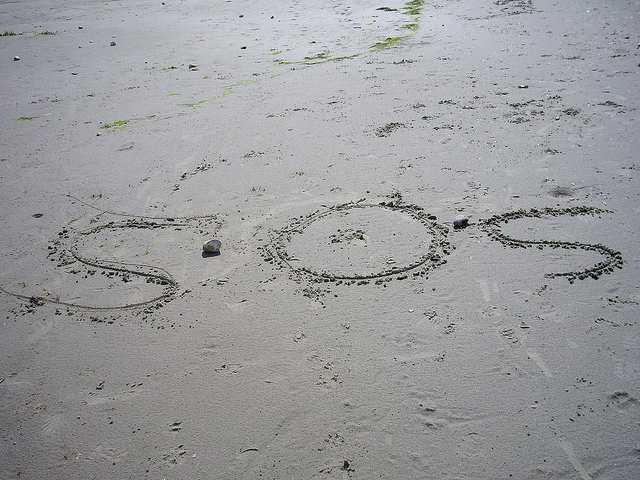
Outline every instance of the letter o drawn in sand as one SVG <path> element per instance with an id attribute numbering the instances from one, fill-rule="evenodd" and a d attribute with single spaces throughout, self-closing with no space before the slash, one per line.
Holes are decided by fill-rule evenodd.
<path id="1" fill-rule="evenodd" d="M 426 276 L 429 271 L 444 263 L 443 256 L 449 254 L 448 228 L 437 223 L 435 216 L 427 214 L 420 206 L 403 204 L 399 201 L 385 203 L 369 204 L 362 201 L 333 206 L 293 220 L 289 226 L 273 233 L 270 246 L 265 249 L 264 254 L 267 261 L 275 261 L 300 276 L 317 282 L 356 283 L 364 284 L 370 281 L 380 284 L 395 278 L 403 279 L 409 276 Z"/>

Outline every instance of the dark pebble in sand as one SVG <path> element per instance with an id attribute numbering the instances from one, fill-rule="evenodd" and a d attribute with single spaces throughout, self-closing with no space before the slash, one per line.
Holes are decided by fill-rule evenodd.
<path id="1" fill-rule="evenodd" d="M 458 215 L 454 221 L 453 224 L 454 228 L 458 229 L 466 227 L 468 224 L 468 217 L 463 215 Z"/>

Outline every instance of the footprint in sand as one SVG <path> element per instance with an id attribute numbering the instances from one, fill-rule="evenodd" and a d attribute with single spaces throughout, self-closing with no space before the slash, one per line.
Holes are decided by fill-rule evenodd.
<path id="1" fill-rule="evenodd" d="M 165 452 L 162 456 L 163 462 L 171 466 L 182 464 L 187 454 L 183 444 L 181 444 Z"/>

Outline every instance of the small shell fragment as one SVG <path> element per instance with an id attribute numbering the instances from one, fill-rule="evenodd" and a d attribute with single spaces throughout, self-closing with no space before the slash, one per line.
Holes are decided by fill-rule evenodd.
<path id="1" fill-rule="evenodd" d="M 453 223 L 454 228 L 458 229 L 466 227 L 468 224 L 468 217 L 463 215 L 457 215 L 456 218 Z"/>
<path id="2" fill-rule="evenodd" d="M 220 253 L 221 243 L 218 239 L 214 239 L 207 242 L 203 245 L 203 251 L 206 253 L 218 254 Z"/>

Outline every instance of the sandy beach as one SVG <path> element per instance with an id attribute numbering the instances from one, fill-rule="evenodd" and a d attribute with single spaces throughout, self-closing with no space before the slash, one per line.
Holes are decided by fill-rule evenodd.
<path id="1" fill-rule="evenodd" d="M 246 1 L 167 0 L 157 1 L 0 0 L 0 310 L 0 477 L 4 479 L 214 479 L 637 480 L 640 476 L 640 126 L 640 5 L 637 1 L 465 0 Z M 220 240 L 220 253 L 203 252 L 204 242 Z"/>

